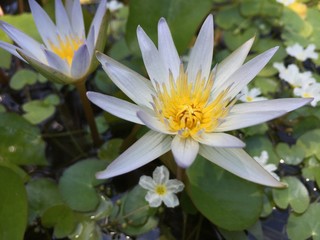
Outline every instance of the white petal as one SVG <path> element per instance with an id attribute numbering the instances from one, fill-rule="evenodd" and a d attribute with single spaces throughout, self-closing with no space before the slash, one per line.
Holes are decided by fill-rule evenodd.
<path id="1" fill-rule="evenodd" d="M 78 79 L 84 77 L 88 71 L 89 66 L 90 62 L 90 55 L 86 44 L 84 44 L 76 51 L 73 57 L 71 68 L 71 75 L 76 79 Z"/>
<path id="2" fill-rule="evenodd" d="M 179 205 L 179 201 L 176 195 L 174 194 L 167 194 L 162 198 L 164 199 L 162 199 L 165 205 L 170 208 L 173 208 Z"/>
<path id="3" fill-rule="evenodd" d="M 271 120 L 285 114 L 287 112 L 283 111 L 265 111 L 263 112 L 258 112 L 238 113 L 240 114 L 234 113 L 230 114 L 225 118 L 223 123 L 215 129 L 215 131 L 220 132 L 230 131 L 255 125 Z"/>
<path id="4" fill-rule="evenodd" d="M 158 47 L 160 55 L 164 63 L 168 69 L 172 72 L 174 79 L 178 78 L 180 68 L 180 64 L 181 62 L 177 51 L 175 46 L 168 26 L 165 19 L 162 17 L 159 21 L 158 26 Z"/>
<path id="5" fill-rule="evenodd" d="M 264 185 L 274 187 L 283 187 L 286 185 L 276 180 L 268 171 L 267 171 L 259 164 L 247 154 L 244 150 L 240 149 L 234 149 L 214 148 L 203 145 L 200 146 L 199 154 L 214 163 L 228 171 L 240 177 L 253 182 Z"/>
<path id="6" fill-rule="evenodd" d="M 78 38 L 83 39 L 85 38 L 85 31 L 84 26 L 83 15 L 81 7 L 80 2 L 79 0 L 74 0 L 73 3 L 71 11 L 71 15 L 68 16 L 71 17 L 71 23 L 73 31 L 73 32 Z"/>
<path id="7" fill-rule="evenodd" d="M 168 169 L 164 166 L 159 166 L 161 167 L 158 167 L 154 170 L 153 175 L 154 182 L 157 184 L 166 184 L 166 183 L 169 179 L 169 173 Z"/>
<path id="8" fill-rule="evenodd" d="M 131 99 L 136 103 L 140 105 L 147 106 L 151 108 L 152 107 L 150 103 L 153 102 L 152 95 L 156 95 L 154 89 L 150 81 L 128 68 L 107 56 L 99 52 L 96 54 L 98 59 L 101 63 L 105 71 L 114 83 Z"/>
<path id="9" fill-rule="evenodd" d="M 33 58 L 35 58 L 41 61 L 46 62 L 46 58 L 39 42 L 36 41 L 32 38 L 22 32 L 11 25 L 6 23 L 2 21 L 0 21 L 0 28 L 7 33 L 12 40 L 23 49 L 33 56 Z"/>
<path id="10" fill-rule="evenodd" d="M 138 111 L 137 114 L 138 117 L 146 126 L 155 131 L 166 134 L 175 134 L 172 132 L 168 131 L 164 124 L 156 117 L 155 117 L 148 113 L 144 111 Z"/>
<path id="11" fill-rule="evenodd" d="M 173 140 L 172 142 L 172 146 L 171 147 L 174 158 L 176 162 L 180 167 L 185 168 L 189 167 L 192 164 L 196 157 L 198 153 L 199 149 L 199 143 L 195 141 L 191 138 L 183 138 L 178 135 L 176 135 Z"/>
<path id="12" fill-rule="evenodd" d="M 277 51 L 278 47 L 277 47 L 270 49 L 261 54 L 249 61 L 243 65 L 230 76 L 224 83 L 221 87 L 221 91 L 229 87 L 230 86 L 232 86 L 229 92 L 228 93 L 227 97 L 233 98 L 254 78 L 269 61 L 276 51 Z"/>
<path id="13" fill-rule="evenodd" d="M 36 25 L 44 43 L 47 45 L 45 46 L 50 46 L 50 43 L 57 44 L 57 29 L 56 27 L 50 18 L 47 14 L 35 0 L 29 0 L 29 5 Z"/>
<path id="14" fill-rule="evenodd" d="M 143 122 L 137 117 L 137 112 L 141 110 L 142 109 L 138 106 L 129 102 L 110 96 L 95 92 L 87 92 L 87 96 L 90 101 L 101 108 L 102 109 L 118 117 L 135 123 L 142 124 L 143 126 Z"/>
<path id="15" fill-rule="evenodd" d="M 203 144 L 210 146 L 217 147 L 236 148 L 240 147 L 241 148 L 245 147 L 245 143 L 243 142 L 239 139 L 229 134 L 223 133 L 203 133 L 193 136 L 193 138 Z"/>
<path id="16" fill-rule="evenodd" d="M 23 50 L 18 47 L 14 45 L 10 44 L 6 42 L 0 41 L 0 48 L 2 48 L 7 51 L 11 54 L 17 57 L 25 62 L 27 62 L 18 54 L 17 49 Z"/>
<path id="17" fill-rule="evenodd" d="M 144 31 L 140 26 L 138 26 L 137 31 L 137 36 L 142 55 L 144 63 L 145 66 L 151 81 L 154 82 L 152 83 L 157 82 L 161 84 L 167 82 L 169 78 L 169 73 L 164 64 L 157 49 L 154 44 Z"/>
<path id="18" fill-rule="evenodd" d="M 180 181 L 176 179 L 172 179 L 168 181 L 166 185 L 168 191 L 175 193 L 177 193 L 182 191 L 184 187 L 184 184 Z"/>
<path id="19" fill-rule="evenodd" d="M 161 205 L 162 201 L 162 200 L 158 194 L 152 192 L 148 192 L 145 197 L 145 200 L 149 203 L 150 207 L 159 207 Z"/>
<path id="20" fill-rule="evenodd" d="M 129 172 L 138 168 L 148 163 L 170 150 L 170 147 L 172 139 L 164 134 L 157 133 L 153 131 L 149 131 L 128 149 L 123 153 L 108 166 L 106 170 L 97 173 L 96 176 L 98 179 L 102 179 L 109 178 Z"/>
<path id="21" fill-rule="evenodd" d="M 266 100 L 257 102 L 243 103 L 234 105 L 230 112 L 231 113 L 236 113 L 236 114 L 252 112 L 276 111 L 282 111 L 289 112 L 296 109 L 301 107 L 309 103 L 313 99 L 305 98 L 281 98 L 283 99 L 278 99 Z"/>
<path id="22" fill-rule="evenodd" d="M 44 50 L 45 52 L 48 64 L 49 65 L 54 68 L 58 71 L 60 71 L 65 74 L 68 75 L 70 75 L 70 69 L 68 63 L 53 52 L 50 51 L 46 49 Z"/>
<path id="23" fill-rule="evenodd" d="M 235 71 L 241 67 L 245 60 L 249 52 L 254 41 L 254 38 L 252 38 L 246 42 L 232 53 L 220 63 L 218 64 L 217 73 L 215 79 L 214 89 L 218 89 Z"/>
<path id="24" fill-rule="evenodd" d="M 88 35 L 88 37 L 93 29 L 95 29 L 94 38 L 94 43 L 93 41 L 94 45 L 97 40 L 100 29 L 101 25 L 102 25 L 103 19 L 105 15 L 107 8 L 106 0 L 101 0 L 100 4 L 99 5 L 97 10 L 96 11 L 94 18 L 91 23 L 90 29 Z"/>
<path id="25" fill-rule="evenodd" d="M 95 29 L 93 26 L 90 30 L 89 35 L 88 33 L 86 44 L 88 48 L 88 50 L 90 57 L 90 59 L 91 61 L 94 54 L 95 48 L 94 42 L 95 44 L 95 36 L 94 38 L 95 33 Z"/>
<path id="26" fill-rule="evenodd" d="M 202 26 L 198 36 L 195 44 L 191 51 L 190 58 L 187 69 L 188 77 L 188 81 L 195 81 L 197 75 L 200 69 L 202 73 L 202 77 L 208 78 L 210 71 L 212 62 L 213 48 L 214 39 L 213 30 L 213 16 L 209 15 L 206 19 Z"/>
<path id="27" fill-rule="evenodd" d="M 58 31 L 64 36 L 67 36 L 71 34 L 72 32 L 70 21 L 66 11 L 63 5 L 61 0 L 56 0 L 55 3 L 55 18 Z"/>
<path id="28" fill-rule="evenodd" d="M 156 186 L 153 179 L 151 177 L 147 176 L 144 176 L 144 175 L 140 177 L 139 181 L 139 185 L 143 188 L 150 191 L 154 191 Z"/>

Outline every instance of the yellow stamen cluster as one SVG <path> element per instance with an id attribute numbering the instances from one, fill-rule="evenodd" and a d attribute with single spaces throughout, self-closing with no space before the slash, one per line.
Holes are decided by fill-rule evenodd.
<path id="1" fill-rule="evenodd" d="M 158 195 L 162 196 L 166 194 L 167 193 L 167 189 L 165 185 L 157 185 L 155 189 L 155 191 Z"/>
<path id="2" fill-rule="evenodd" d="M 174 133 L 178 133 L 182 137 L 186 138 L 202 132 L 213 132 L 216 127 L 221 123 L 228 113 L 230 108 L 234 104 L 235 100 L 230 103 L 230 99 L 225 99 L 229 89 L 222 91 L 217 97 L 212 99 L 211 93 L 214 81 L 213 73 L 211 73 L 208 79 L 203 78 L 200 70 L 194 81 L 190 81 L 182 66 L 180 68 L 180 73 L 176 80 L 173 77 L 171 73 L 169 77 L 169 85 L 162 85 L 161 89 L 159 84 L 157 87 L 157 96 L 153 97 L 154 105 L 154 110 L 161 121 L 167 126 L 168 130 Z"/>
<path id="3" fill-rule="evenodd" d="M 83 43 L 83 40 L 82 40 L 78 38 L 66 37 L 63 40 L 59 35 L 58 40 L 58 44 L 54 45 L 56 44 L 51 43 L 50 45 L 51 51 L 52 51 L 58 55 L 58 56 L 67 61 L 69 65 L 71 65 L 74 54 Z"/>

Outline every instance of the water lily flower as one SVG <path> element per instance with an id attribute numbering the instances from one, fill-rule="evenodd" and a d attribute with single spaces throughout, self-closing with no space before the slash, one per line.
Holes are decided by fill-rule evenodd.
<path id="1" fill-rule="evenodd" d="M 315 51 L 316 46 L 314 44 L 310 44 L 304 49 L 300 44 L 296 43 L 294 45 L 290 46 L 287 47 L 286 50 L 288 54 L 288 55 L 292 56 L 301 61 L 305 61 L 306 59 L 310 58 L 315 60 L 318 59 L 318 55 Z"/>
<path id="2" fill-rule="evenodd" d="M 273 176 L 278 180 L 280 179 L 278 175 L 273 171 L 275 171 L 277 170 L 277 166 L 275 164 L 269 163 L 268 164 L 269 156 L 269 155 L 267 151 L 263 150 L 260 156 L 254 156 L 253 158 L 262 166 Z"/>
<path id="3" fill-rule="evenodd" d="M 138 40 L 145 66 L 151 81 L 131 70 L 102 53 L 98 53 L 97 56 L 107 74 L 112 80 L 134 103 L 128 102 L 114 97 L 92 92 L 87 93 L 88 98 L 96 105 L 116 116 L 132 122 L 145 125 L 151 129 L 142 137 L 116 159 L 103 171 L 96 174 L 96 178 L 108 178 L 126 173 L 146 164 L 167 152 L 171 149 L 177 165 L 183 168 L 188 168 L 194 161 L 198 154 L 232 173 L 248 180 L 265 185 L 280 187 L 284 185 L 279 182 L 242 149 L 245 145 L 241 140 L 225 132 L 258 124 L 275 118 L 302 106 L 311 101 L 310 99 L 282 99 L 236 104 L 236 96 L 259 72 L 276 52 L 277 46 L 257 56 L 244 64 L 245 59 L 255 39 L 250 39 L 217 66 L 211 70 L 213 50 L 213 18 L 210 14 L 203 24 L 190 55 L 190 59 L 186 68 L 182 65 L 176 49 L 168 26 L 164 18 L 160 19 L 158 25 L 158 49 L 140 26 L 136 29 Z"/>
<path id="4" fill-rule="evenodd" d="M 160 166 L 155 169 L 153 173 L 153 178 L 146 176 L 141 176 L 139 182 L 140 186 L 148 191 L 145 197 L 146 201 L 149 203 L 150 207 L 159 207 L 163 201 L 167 207 L 173 208 L 179 205 L 179 200 L 175 194 L 182 191 L 184 187 L 184 185 L 180 180 L 174 179 L 169 180 L 169 173 L 168 169 L 164 166 Z"/>
<path id="5" fill-rule="evenodd" d="M 275 67 L 279 72 L 279 77 L 290 84 L 293 87 L 300 87 L 304 85 L 309 85 L 316 82 L 316 81 L 312 76 L 312 72 L 308 71 L 301 73 L 297 65 L 293 64 L 288 65 L 287 69 L 283 63 L 276 63 L 276 61 L 273 65 L 274 69 Z"/>
<path id="6" fill-rule="evenodd" d="M 239 100 L 243 102 L 253 102 L 257 101 L 266 100 L 268 99 L 264 97 L 259 97 L 261 94 L 261 92 L 259 88 L 253 88 L 249 90 L 248 86 L 245 86 L 241 91 L 239 95 Z"/>
<path id="7" fill-rule="evenodd" d="M 310 104 L 311 104 L 311 106 L 315 107 L 320 99 L 320 83 L 316 82 L 315 83 L 308 85 L 310 84 L 301 85 L 303 86 L 294 88 L 293 92 L 295 96 L 298 96 L 306 98 L 313 98 L 313 99 Z"/>
<path id="8" fill-rule="evenodd" d="M 85 36 L 85 32 L 83 16 L 79 0 L 66 0 L 66 6 L 64 7 L 61 0 L 55 0 L 55 10 L 56 26 L 46 13 L 35 0 L 29 0 L 29 3 L 33 17 L 43 42 L 43 45 L 6 22 L 0 21 L 0 28 L 10 36 L 10 37 L 18 46 L 0 41 L 0 47 L 8 51 L 22 60 L 27 62 L 42 74 L 51 80 L 61 83 L 73 83 L 84 80 L 88 74 L 94 70 L 98 63 L 95 59 L 94 54 L 96 50 L 103 50 L 106 39 L 106 0 L 102 0 L 98 8 L 90 27 L 87 37 Z"/>

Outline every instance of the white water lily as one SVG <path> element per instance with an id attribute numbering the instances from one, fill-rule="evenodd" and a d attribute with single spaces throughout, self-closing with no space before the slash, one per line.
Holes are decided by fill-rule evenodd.
<path id="1" fill-rule="evenodd" d="M 315 50 L 316 46 L 314 44 L 310 44 L 304 49 L 300 44 L 296 43 L 295 44 L 286 48 L 288 55 L 292 56 L 301 61 L 305 61 L 306 59 L 310 58 L 315 60 L 318 59 L 318 53 L 315 52 Z"/>
<path id="2" fill-rule="evenodd" d="M 268 164 L 269 156 L 269 155 L 267 151 L 263 150 L 260 156 L 254 156 L 253 158 L 262 166 L 273 176 L 278 180 L 280 179 L 278 175 L 273 171 L 275 171 L 277 170 L 277 166 L 275 164 L 269 163 Z"/>
<path id="3" fill-rule="evenodd" d="M 56 26 L 47 14 L 35 0 L 29 0 L 30 8 L 36 25 L 44 44 L 38 42 L 6 22 L 0 21 L 0 28 L 10 36 L 10 37 L 18 46 L 13 45 L 0 40 L 0 47 L 10 52 L 10 53 L 27 62 L 42 74 L 50 79 L 60 83 L 73 83 L 83 79 L 98 65 L 94 55 L 96 50 L 103 50 L 106 39 L 106 0 L 102 0 L 98 8 L 89 30 L 87 37 L 85 36 L 85 32 L 83 16 L 79 0 L 66 0 L 66 6 L 64 7 L 61 0 L 55 0 L 55 10 Z"/>
<path id="4" fill-rule="evenodd" d="M 197 39 L 191 53 L 189 62 L 186 69 L 182 66 L 169 29 L 165 19 L 161 18 L 158 24 L 158 49 L 139 25 L 137 29 L 138 40 L 146 68 L 151 81 L 103 54 L 98 52 L 97 56 L 107 74 L 112 80 L 134 103 L 128 102 L 114 97 L 92 92 L 87 93 L 88 98 L 95 104 L 114 115 L 132 122 L 145 125 L 151 129 L 142 137 L 116 159 L 103 171 L 97 173 L 96 178 L 108 178 L 126 173 L 146 164 L 167 152 L 171 149 L 176 163 L 183 168 L 189 167 L 193 162 L 198 154 L 225 169 L 242 178 L 261 184 L 278 187 L 283 186 L 242 149 L 245 145 L 241 140 L 225 132 L 258 124 L 275 118 L 302 106 L 311 101 L 310 99 L 282 99 L 236 104 L 236 96 L 259 72 L 267 63 L 276 51 L 278 47 L 270 49 L 244 64 L 245 59 L 255 39 L 250 39 L 211 71 L 213 48 L 213 16 L 209 15 L 201 28 Z"/>
<path id="5" fill-rule="evenodd" d="M 160 166 L 155 169 L 153 173 L 153 178 L 146 176 L 141 176 L 139 181 L 139 185 L 143 188 L 149 191 L 145 197 L 146 201 L 149 203 L 150 207 L 159 207 L 163 201 L 167 207 L 173 208 L 179 205 L 179 200 L 175 194 L 182 191 L 185 185 L 180 181 L 176 179 L 169 179 L 169 173 L 168 169 L 164 166 Z"/>
<path id="6" fill-rule="evenodd" d="M 267 100 L 267 98 L 259 96 L 261 95 L 261 92 L 259 88 L 253 88 L 249 90 L 248 86 L 245 86 L 241 91 L 239 95 L 238 95 L 239 100 L 243 102 L 252 102 L 264 100 Z"/>
<path id="7" fill-rule="evenodd" d="M 295 87 L 293 91 L 295 96 L 298 96 L 306 98 L 313 98 L 313 99 L 310 104 L 311 104 L 311 106 L 315 107 L 320 100 L 320 83 L 317 82 L 315 83 L 309 85 L 309 84 L 302 85 L 301 87 Z"/>

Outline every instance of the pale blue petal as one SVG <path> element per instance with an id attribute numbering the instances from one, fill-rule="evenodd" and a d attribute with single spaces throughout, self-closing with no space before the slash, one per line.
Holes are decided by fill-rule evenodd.
<path id="1" fill-rule="evenodd" d="M 90 57 L 88 49 L 86 44 L 83 44 L 75 53 L 72 61 L 71 68 L 71 76 L 76 79 L 84 77 L 88 70 L 90 62 Z"/>

